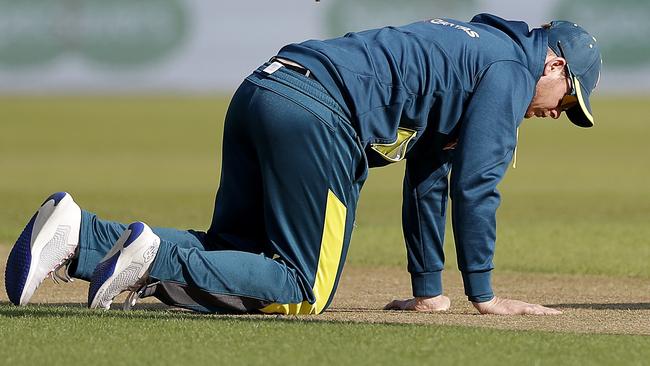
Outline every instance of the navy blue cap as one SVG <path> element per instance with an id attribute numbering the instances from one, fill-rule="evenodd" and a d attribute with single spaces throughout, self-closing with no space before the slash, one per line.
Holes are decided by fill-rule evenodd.
<path id="1" fill-rule="evenodd" d="M 557 55 L 566 59 L 567 67 L 572 83 L 572 95 L 577 96 L 578 104 L 566 111 L 567 117 L 576 125 L 582 127 L 591 127 L 595 124 L 589 100 L 590 95 L 596 87 L 600 78 L 602 59 L 597 40 L 585 30 L 573 22 L 565 21 L 554 21 L 546 28 L 548 36 L 548 45 Z"/>

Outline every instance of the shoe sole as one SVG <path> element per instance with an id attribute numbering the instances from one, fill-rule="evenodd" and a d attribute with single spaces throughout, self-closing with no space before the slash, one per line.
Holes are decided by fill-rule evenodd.
<path id="1" fill-rule="evenodd" d="M 28 223 L 14 245 L 8 258 L 5 273 L 5 285 L 9 299 L 15 305 L 23 306 L 27 304 L 36 290 L 47 276 L 67 260 L 73 256 L 78 245 L 78 238 L 71 238 L 71 233 L 78 233 L 81 219 L 81 210 L 68 193 L 64 192 L 59 192 L 48 197 Z"/>
<path id="2" fill-rule="evenodd" d="M 88 299 L 89 308 L 98 308 L 109 309 L 113 299 L 121 293 L 134 287 L 144 276 L 149 269 L 157 252 L 160 240 L 145 223 L 137 222 L 129 226 L 115 244 L 113 248 L 97 266 L 93 272 L 90 285 Z M 142 243 L 138 240 L 150 240 L 150 242 Z"/>

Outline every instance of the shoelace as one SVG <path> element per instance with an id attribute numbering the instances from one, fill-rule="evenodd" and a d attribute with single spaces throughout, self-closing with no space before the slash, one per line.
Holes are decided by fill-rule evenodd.
<path id="1" fill-rule="evenodd" d="M 127 298 L 123 304 L 122 310 L 127 311 L 131 309 L 137 302 L 142 296 L 146 290 L 149 286 L 153 286 L 155 284 L 147 284 L 145 280 L 144 283 L 136 284 L 138 286 L 135 290 L 131 290 Z"/>
<path id="2" fill-rule="evenodd" d="M 72 256 L 62 261 L 54 270 L 50 272 L 49 277 L 57 284 L 74 282 L 74 279 L 70 276 L 69 272 L 69 268 L 72 261 Z M 126 300 L 123 304 L 123 310 L 128 311 L 135 305 L 147 288 L 146 282 L 135 290 L 131 290 Z M 64 268 L 63 272 L 60 268 Z"/>
<path id="3" fill-rule="evenodd" d="M 70 277 L 69 272 L 69 267 L 72 260 L 72 256 L 69 258 L 67 258 L 52 271 L 49 275 L 53 282 L 57 284 L 64 283 L 69 283 L 74 281 L 74 279 Z M 62 274 L 59 273 L 61 268 L 65 267 Z"/>
<path id="4" fill-rule="evenodd" d="M 49 276 L 53 281 L 54 283 L 59 284 L 62 282 L 67 283 L 74 282 L 69 273 L 69 268 L 72 261 L 72 256 L 66 259 L 60 264 L 52 271 L 50 272 Z M 126 300 L 123 304 L 122 308 L 126 311 L 130 310 L 137 302 L 142 296 L 148 286 L 147 287 L 147 283 L 143 284 L 135 290 L 131 290 Z M 64 268 L 61 275 L 61 268 Z"/>
<path id="5" fill-rule="evenodd" d="M 123 304 L 122 309 L 124 311 L 129 311 L 137 302 L 143 293 L 146 286 L 143 286 L 141 289 L 133 291 L 130 292 L 127 298 Z"/>

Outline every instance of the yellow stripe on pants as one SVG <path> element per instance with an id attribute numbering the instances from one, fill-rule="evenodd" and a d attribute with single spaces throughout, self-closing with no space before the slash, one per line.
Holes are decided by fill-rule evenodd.
<path id="1" fill-rule="evenodd" d="M 347 209 L 331 190 L 328 190 L 327 204 L 326 208 L 323 235 L 321 242 L 318 264 L 313 291 L 315 298 L 315 303 L 311 304 L 306 301 L 296 304 L 279 304 L 275 303 L 264 307 L 261 311 L 266 313 L 295 314 L 318 314 L 322 312 L 333 290 L 337 275 L 342 252 L 345 230 L 346 213 Z"/>

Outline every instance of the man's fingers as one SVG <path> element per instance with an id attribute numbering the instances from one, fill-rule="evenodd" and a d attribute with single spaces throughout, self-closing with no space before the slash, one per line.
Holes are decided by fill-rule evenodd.
<path id="1" fill-rule="evenodd" d="M 421 297 L 402 300 L 394 300 L 385 306 L 383 310 L 405 310 L 423 312 L 436 312 L 449 310 L 450 306 L 450 302 L 449 298 L 443 295 L 439 295 L 434 297 L 420 298 Z"/>
<path id="2" fill-rule="evenodd" d="M 523 313 L 525 314 L 532 315 L 557 315 L 562 314 L 562 312 L 555 309 L 549 308 L 541 305 L 535 304 L 530 304 L 532 305 L 525 309 L 527 310 Z"/>
<path id="3" fill-rule="evenodd" d="M 481 314 L 508 315 L 558 315 L 563 313 L 555 309 L 550 308 L 537 304 L 530 304 L 522 301 L 495 297 L 493 299 L 487 302 L 479 303 L 473 303 L 474 305 Z"/>
<path id="4" fill-rule="evenodd" d="M 403 303 L 406 301 L 402 300 L 393 300 L 384 307 L 383 310 L 403 310 Z"/>
<path id="5" fill-rule="evenodd" d="M 535 304 L 530 308 L 530 312 L 526 312 L 527 314 L 534 315 L 557 315 L 562 314 L 562 312 L 558 310 L 540 305 Z"/>

